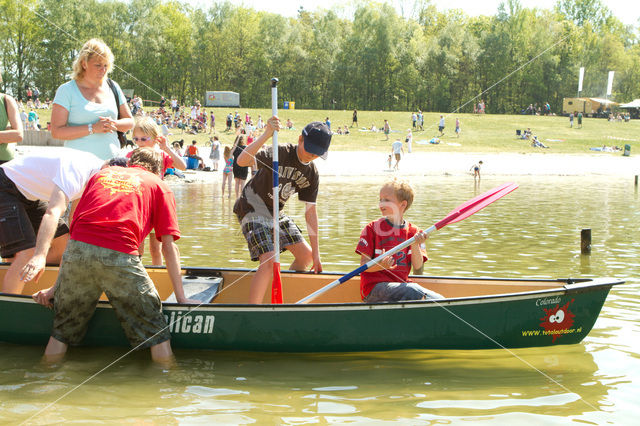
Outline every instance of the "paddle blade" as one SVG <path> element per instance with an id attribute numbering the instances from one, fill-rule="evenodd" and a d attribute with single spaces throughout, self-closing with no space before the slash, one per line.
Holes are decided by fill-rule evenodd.
<path id="1" fill-rule="evenodd" d="M 453 210 L 444 218 L 434 225 L 438 230 L 447 225 L 453 223 L 463 220 L 485 207 L 508 194 L 518 188 L 517 183 L 505 183 L 482 194 L 460 205 Z"/>
<path id="2" fill-rule="evenodd" d="M 271 304 L 283 304 L 283 297 L 281 277 L 280 270 L 280 264 L 275 262 L 274 261 L 273 268 L 273 274 L 272 289 Z"/>

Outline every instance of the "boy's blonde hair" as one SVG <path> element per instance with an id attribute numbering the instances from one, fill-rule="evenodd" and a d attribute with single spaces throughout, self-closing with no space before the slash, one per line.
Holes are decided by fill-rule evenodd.
<path id="1" fill-rule="evenodd" d="M 82 65 L 87 63 L 91 59 L 96 56 L 97 56 L 107 61 L 107 74 L 112 71 L 114 56 L 110 48 L 101 39 L 94 38 L 87 41 L 82 47 L 73 63 L 72 70 L 72 77 L 75 81 L 83 78 L 85 71 Z"/>
<path id="2" fill-rule="evenodd" d="M 414 198 L 414 191 L 408 181 L 396 178 L 393 179 L 385 183 L 382 188 L 387 187 L 393 190 L 395 195 L 400 202 L 406 201 L 407 205 L 405 211 L 409 209 L 413 202 Z"/>
<path id="3" fill-rule="evenodd" d="M 163 158 L 160 152 L 148 147 L 133 149 L 129 162 L 129 166 L 140 166 L 158 176 L 163 169 Z"/>
<path id="4" fill-rule="evenodd" d="M 145 135 L 150 136 L 154 141 L 160 133 L 160 129 L 156 122 L 152 118 L 148 116 L 143 116 L 145 117 L 140 117 L 136 118 L 134 126 L 131 132 L 135 132 L 136 129 L 138 129 L 144 133 Z"/>

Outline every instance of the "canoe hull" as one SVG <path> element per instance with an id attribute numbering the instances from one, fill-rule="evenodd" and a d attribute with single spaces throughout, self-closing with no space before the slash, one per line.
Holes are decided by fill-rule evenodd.
<path id="1" fill-rule="evenodd" d="M 291 352 L 330 352 L 379 351 L 409 349 L 479 349 L 531 347 L 573 344 L 580 342 L 592 329 L 611 287 L 622 282 L 617 280 L 587 280 L 579 285 L 565 285 L 560 281 L 555 289 L 532 292 L 451 299 L 438 302 L 414 302 L 372 305 L 356 304 L 272 305 L 229 305 L 207 304 L 190 310 L 186 305 L 165 304 L 164 312 L 169 324 L 173 348 Z M 0 340 L 14 343 L 44 345 L 49 338 L 53 315 L 52 311 L 34 303 L 28 297 L 0 295 Z M 112 308 L 107 302 L 100 302 L 83 343 L 89 346 L 129 346 Z"/>

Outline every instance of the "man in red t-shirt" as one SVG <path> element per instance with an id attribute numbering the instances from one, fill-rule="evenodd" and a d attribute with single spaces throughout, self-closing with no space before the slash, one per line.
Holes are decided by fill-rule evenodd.
<path id="1" fill-rule="evenodd" d="M 47 306 L 53 293 L 55 314 L 52 335 L 45 351 L 45 358 L 52 361 L 60 359 L 66 352 L 68 344 L 77 344 L 82 341 L 100 295 L 105 292 L 131 344 L 135 349 L 150 347 L 152 358 L 161 362 L 171 360 L 170 334 L 162 311 L 160 298 L 138 255 L 138 247 L 153 228 L 162 245 L 168 271 L 178 303 L 200 303 L 185 298 L 181 280 L 179 253 L 174 241 L 180 237 L 173 194 L 159 176 L 162 169 L 162 159 L 159 153 L 150 148 L 138 148 L 132 152 L 128 168 L 110 167 L 103 169 L 91 178 L 75 211 L 71 224 L 70 237 L 56 284 L 53 288 L 35 294 L 34 299 Z"/>
<path id="2" fill-rule="evenodd" d="M 429 290 L 409 280 L 409 274 L 412 268 L 420 274 L 427 257 L 424 245 L 427 235 L 408 222 L 403 219 L 404 212 L 411 206 L 414 196 L 413 190 L 407 182 L 398 179 L 394 179 L 384 184 L 380 191 L 379 207 L 383 217 L 368 224 L 362 232 L 355 252 L 361 255 L 361 266 L 365 263 L 411 238 L 416 237 L 415 242 L 408 247 L 384 258 L 380 262 L 361 273 L 361 298 L 367 303 L 404 301 L 406 300 L 439 299 L 443 297 L 439 294 Z"/>

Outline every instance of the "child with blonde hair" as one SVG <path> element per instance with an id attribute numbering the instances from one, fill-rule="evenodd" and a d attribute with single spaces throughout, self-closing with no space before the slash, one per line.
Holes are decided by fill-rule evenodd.
<path id="1" fill-rule="evenodd" d="M 224 197 L 225 187 L 225 182 L 228 190 L 228 198 L 232 197 L 231 196 L 231 186 L 233 178 L 233 173 L 232 175 L 233 167 L 233 157 L 231 151 L 231 147 L 225 145 L 223 153 L 223 157 L 225 161 L 225 166 L 223 170 L 222 189 L 222 197 Z"/>
<path id="2" fill-rule="evenodd" d="M 186 165 L 184 160 L 169 148 L 166 137 L 162 134 L 160 128 L 157 124 L 151 117 L 137 117 L 132 131 L 133 135 L 133 142 L 139 147 L 149 147 L 160 151 L 163 158 L 163 164 L 162 177 L 168 168 L 176 168 L 180 170 L 186 170 Z M 127 158 L 131 157 L 129 152 Z"/>
<path id="3" fill-rule="evenodd" d="M 379 207 L 383 217 L 368 224 L 362 232 L 355 252 L 361 255 L 361 265 L 415 236 L 414 243 L 400 251 L 384 258 L 361 274 L 361 296 L 364 302 L 369 303 L 392 302 L 411 300 L 440 299 L 441 295 L 410 281 L 409 276 L 412 266 L 415 273 L 422 273 L 423 263 L 428 260 L 424 244 L 427 238 L 426 234 L 404 219 L 404 214 L 412 204 L 414 197 L 414 191 L 405 180 L 394 179 L 381 186 L 379 198 Z"/>
<path id="4" fill-rule="evenodd" d="M 184 160 L 173 152 L 168 146 L 166 137 L 162 135 L 160 128 L 154 120 L 150 117 L 140 117 L 136 119 L 132 132 L 133 134 L 133 142 L 139 147 L 148 147 L 160 152 L 163 159 L 163 164 L 161 176 L 165 174 L 167 169 L 174 167 L 184 171 L 186 167 Z M 150 253 L 152 261 L 152 265 L 162 265 L 163 263 L 160 241 L 157 239 L 154 230 L 150 234 Z M 141 256 L 144 251 L 144 241 L 139 248 Z M 126 155 L 129 159 L 133 151 Z"/>

